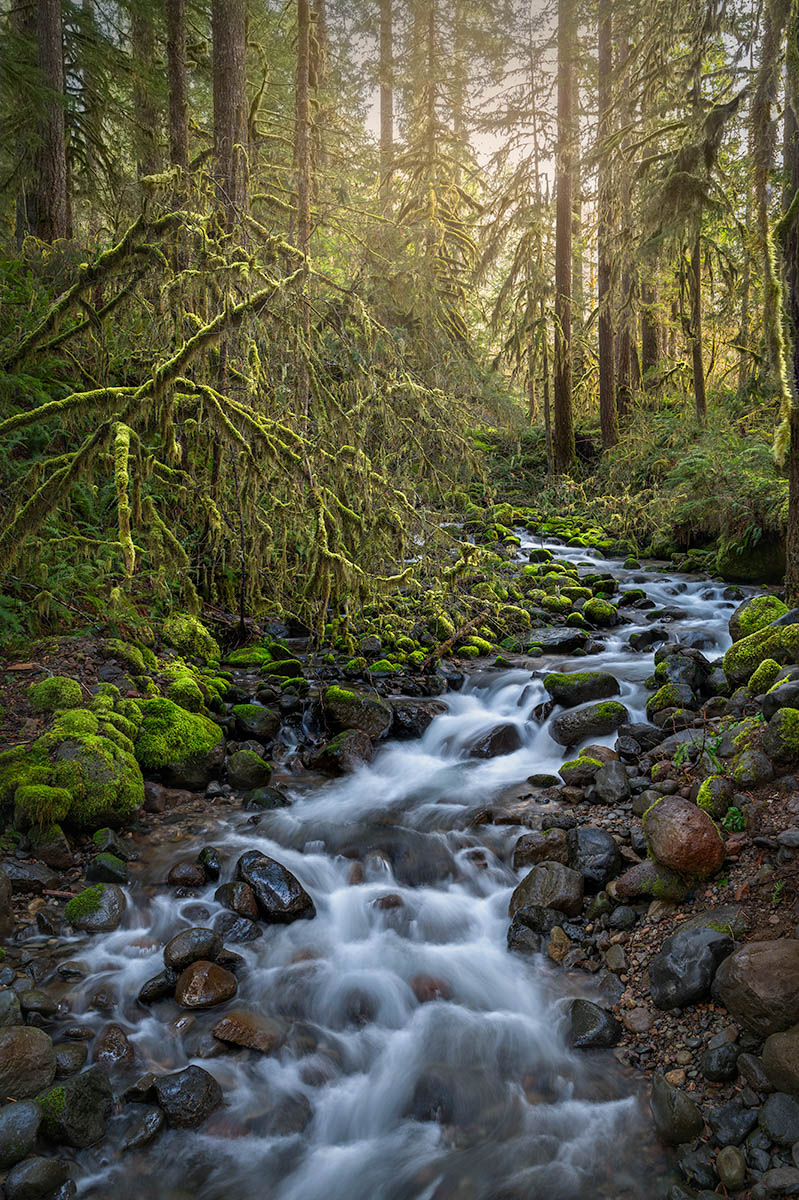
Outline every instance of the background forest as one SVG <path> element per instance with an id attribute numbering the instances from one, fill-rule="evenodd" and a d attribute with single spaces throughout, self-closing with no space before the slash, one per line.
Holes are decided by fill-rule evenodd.
<path id="1" fill-rule="evenodd" d="M 6 639 L 100 620 L 132 629 L 151 612 L 208 605 L 246 615 L 291 616 L 313 627 L 418 589 L 443 588 L 476 561 L 459 534 L 499 500 L 535 506 L 538 513 L 596 525 L 629 552 L 679 556 L 731 578 L 776 581 L 784 571 L 790 495 L 799 506 L 799 438 L 793 413 L 796 282 L 798 4 L 781 0 L 669 0 L 653 7 L 636 0 L 369 0 L 135 0 L 3 0 L 0 88 L 0 633 Z M 788 592 L 799 592 L 799 554 L 788 536 Z M 485 538 L 509 537 L 496 509 Z"/>

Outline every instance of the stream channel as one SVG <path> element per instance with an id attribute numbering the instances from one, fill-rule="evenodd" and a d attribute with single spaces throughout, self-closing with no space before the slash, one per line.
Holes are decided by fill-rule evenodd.
<path id="1" fill-rule="evenodd" d="M 83 963 L 89 974 L 67 988 L 73 1022 L 96 1022 L 90 999 L 104 986 L 114 999 L 103 1017 L 122 1025 L 137 1054 L 137 1071 L 174 1071 L 194 1062 L 214 1074 L 226 1103 L 199 1131 L 170 1130 L 142 1150 L 114 1151 L 115 1137 L 78 1155 L 79 1197 L 107 1200 L 560 1200 L 664 1196 L 669 1183 L 668 1159 L 654 1142 L 640 1078 L 618 1064 L 611 1051 L 571 1051 L 563 1040 L 562 997 L 597 994 L 591 975 L 554 968 L 545 957 L 513 954 L 506 949 L 509 895 L 522 875 L 509 866 L 520 825 L 473 824 L 474 813 L 536 773 L 555 773 L 567 755 L 531 713 L 547 696 L 541 680 L 550 669 L 608 670 L 617 678 L 632 721 L 645 721 L 646 679 L 653 671 L 653 652 L 635 653 L 628 643 L 632 632 L 653 627 L 649 612 L 632 611 L 633 620 L 601 635 L 602 651 L 579 657 L 546 655 L 513 670 L 474 671 L 419 740 L 383 744 L 372 763 L 341 779 L 310 785 L 290 776 L 277 780 L 292 797 L 292 807 L 266 813 L 255 826 L 241 809 L 210 810 L 207 825 L 179 842 L 180 858 L 193 858 L 205 844 L 219 849 L 223 881 L 232 878 L 238 856 L 251 848 L 276 858 L 296 875 L 315 901 L 316 919 L 266 928 L 261 939 L 232 946 L 245 960 L 232 1008 L 265 1014 L 285 1025 L 285 1043 L 271 1056 L 244 1050 L 209 1056 L 210 1031 L 225 1009 L 187 1015 L 170 999 L 144 1009 L 135 999 L 142 984 L 162 968 L 162 945 L 183 928 L 208 924 L 221 909 L 213 898 L 216 883 L 192 897 L 178 898 L 161 884 L 170 865 L 164 844 L 149 848 L 146 833 L 136 838 L 142 865 L 129 889 L 126 920 L 116 932 L 70 942 L 70 957 Z M 629 587 L 641 587 L 662 613 L 656 624 L 713 659 L 729 645 L 727 621 L 737 601 L 724 599 L 725 584 L 623 564 L 524 534 L 519 558 L 544 543 L 557 555 L 600 565 Z M 516 751 L 491 759 L 468 758 L 468 746 L 502 721 L 517 724 L 524 744 Z M 352 884 L 350 846 L 359 846 L 363 882 Z M 380 850 L 388 838 L 394 847 L 394 871 Z M 420 1004 L 419 988 L 432 988 L 432 999 Z"/>

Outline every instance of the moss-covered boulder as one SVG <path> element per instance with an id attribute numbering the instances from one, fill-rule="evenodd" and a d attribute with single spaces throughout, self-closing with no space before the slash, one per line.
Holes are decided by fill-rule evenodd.
<path id="1" fill-rule="evenodd" d="M 253 751 L 246 749 L 235 751 L 228 759 L 226 768 L 228 781 L 235 790 L 249 791 L 268 785 L 272 772 L 271 765 Z"/>
<path id="2" fill-rule="evenodd" d="M 743 548 L 728 546 L 719 551 L 716 562 L 716 569 L 721 578 L 729 582 L 740 582 L 757 584 L 781 582 L 785 572 L 785 548 L 783 543 L 762 538 L 756 545 Z"/>
<path id="3" fill-rule="evenodd" d="M 695 704 L 694 693 L 686 683 L 669 681 L 662 686 L 648 699 L 646 706 L 647 717 L 651 719 L 656 713 L 673 708 L 693 708 Z"/>
<path id="4" fill-rule="evenodd" d="M 629 721 L 629 713 L 626 707 L 618 701 L 609 700 L 589 705 L 575 711 L 569 711 L 559 714 L 552 722 L 549 728 L 550 736 L 559 744 L 566 747 L 576 745 L 586 740 L 608 735 L 614 732 L 623 724 Z"/>
<path id="5" fill-rule="evenodd" d="M 245 739 L 253 738 L 261 742 L 269 742 L 273 740 L 279 730 L 281 722 L 281 717 L 274 709 L 258 704 L 238 704 L 233 706 L 232 711 L 235 721 L 237 735 Z"/>
<path id="6" fill-rule="evenodd" d="M 327 689 L 322 698 L 324 716 L 329 727 L 338 732 L 348 729 L 359 729 L 373 738 L 379 738 L 387 735 L 393 720 L 393 711 L 389 703 L 370 693 L 342 688 L 334 685 Z"/>
<path id="7" fill-rule="evenodd" d="M 763 732 L 762 747 L 767 756 L 775 762 L 782 764 L 787 764 L 799 761 L 799 708 L 780 708 L 771 718 Z"/>
<path id="8" fill-rule="evenodd" d="M 310 766 L 337 775 L 350 774 L 372 760 L 374 753 L 372 741 L 366 733 L 356 729 L 349 729 L 338 734 L 312 755 Z"/>
<path id="9" fill-rule="evenodd" d="M 565 784 L 571 786 L 583 786 L 593 782 L 597 773 L 604 765 L 601 761 L 590 756 L 581 754 L 578 758 L 563 763 L 558 772 Z"/>
<path id="10" fill-rule="evenodd" d="M 75 928 L 87 932 L 107 932 L 116 929 L 121 922 L 125 913 L 127 904 L 125 894 L 119 886 L 109 883 L 98 883 L 81 892 L 66 904 L 64 911 L 64 919 Z"/>
<path id="11" fill-rule="evenodd" d="M 751 696 L 755 697 L 766 694 L 775 682 L 782 669 L 774 659 L 768 659 L 764 660 L 751 675 L 748 682 L 748 689 Z"/>
<path id="12" fill-rule="evenodd" d="M 149 774 L 157 775 L 172 786 L 199 789 L 205 786 L 220 770 L 225 754 L 225 740 L 222 729 L 214 722 L 201 714 L 190 713 L 168 698 L 148 700 L 142 706 L 142 721 L 134 745 L 136 757 L 143 770 Z"/>
<path id="13" fill-rule="evenodd" d="M 606 672 L 577 671 L 569 673 L 559 672 L 552 672 L 543 679 L 544 686 L 555 702 L 567 707 L 573 707 L 588 701 L 603 699 L 620 694 L 620 685 L 613 675 Z"/>
<path id="14" fill-rule="evenodd" d="M 55 675 L 32 683 L 28 689 L 28 697 L 33 708 L 38 712 L 52 713 L 60 709 L 68 709 L 77 708 L 82 705 L 82 692 L 80 684 L 75 680 L 68 677 Z"/>
<path id="15" fill-rule="evenodd" d="M 594 597 L 586 602 L 582 610 L 583 616 L 592 624 L 602 627 L 614 626 L 618 621 L 618 612 L 616 607 L 608 601 L 598 597 Z"/>
<path id="16" fill-rule="evenodd" d="M 177 676 L 169 686 L 167 690 L 168 698 L 189 712 L 196 713 L 203 711 L 205 707 L 205 696 L 197 681 L 189 673 L 182 673 Z"/>
<path id="17" fill-rule="evenodd" d="M 51 728 L 29 747 L 18 747 L 0 755 L 0 805 L 8 810 L 13 804 L 16 817 L 26 825 L 40 828 L 62 823 L 86 829 L 121 823 L 135 812 L 144 801 L 143 779 L 129 740 L 109 723 L 100 721 L 95 714 L 84 709 L 73 709 L 59 715 Z"/>
<path id="18" fill-rule="evenodd" d="M 734 642 L 750 635 L 771 624 L 788 612 L 788 607 L 775 595 L 759 595 L 745 599 L 732 614 L 729 623 L 730 636 Z"/>
<path id="19" fill-rule="evenodd" d="M 196 616 L 189 614 L 174 614 L 163 623 L 162 636 L 165 644 L 177 650 L 182 654 L 202 662 L 218 664 L 221 656 L 219 644 Z"/>
<path id="20" fill-rule="evenodd" d="M 770 625 L 736 641 L 726 652 L 723 662 L 723 668 L 731 687 L 735 688 L 747 682 L 758 666 L 767 659 L 772 659 L 782 666 L 796 664 L 799 660 L 799 625 Z"/>
<path id="21" fill-rule="evenodd" d="M 715 820 L 721 820 L 725 815 L 731 803 L 735 788 L 731 780 L 725 776 L 714 774 L 703 780 L 696 798 L 697 806 Z"/>

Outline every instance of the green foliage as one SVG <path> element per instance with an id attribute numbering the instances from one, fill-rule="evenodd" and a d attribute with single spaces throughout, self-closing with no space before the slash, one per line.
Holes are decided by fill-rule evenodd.
<path id="1" fill-rule="evenodd" d="M 731 806 L 727 811 L 721 822 L 725 829 L 732 832 L 740 832 L 746 829 L 746 815 L 737 806 Z"/>

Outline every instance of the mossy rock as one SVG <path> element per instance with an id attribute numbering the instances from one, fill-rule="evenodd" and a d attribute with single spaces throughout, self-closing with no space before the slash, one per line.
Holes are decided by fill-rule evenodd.
<path id="1" fill-rule="evenodd" d="M 248 647 L 232 651 L 227 658 L 227 662 L 231 665 L 242 667 L 253 666 L 260 667 L 270 662 L 272 657 L 270 650 L 263 647 Z"/>
<path id="2" fill-rule="evenodd" d="M 788 612 L 788 607 L 775 595 L 758 595 L 744 600 L 733 613 L 729 622 L 730 635 L 734 643 L 770 625 Z"/>
<path id="3" fill-rule="evenodd" d="M 713 774 L 704 780 L 700 787 L 696 801 L 699 807 L 715 820 L 721 820 L 725 815 L 730 805 L 734 791 L 734 786 L 728 777 L 717 774 Z"/>
<path id="4" fill-rule="evenodd" d="M 190 674 L 181 674 L 169 686 L 167 690 L 168 698 L 189 712 L 196 713 L 203 711 L 205 704 L 205 699 L 202 689 Z"/>
<path id="5" fill-rule="evenodd" d="M 490 642 L 474 634 L 467 637 L 466 646 L 472 646 L 476 648 L 480 656 L 487 656 L 493 653 L 493 648 Z"/>
<path id="6" fill-rule="evenodd" d="M 228 781 L 234 789 L 247 792 L 268 785 L 272 772 L 270 764 L 251 750 L 240 750 L 232 754 L 227 761 L 226 767 Z"/>
<path id="7" fill-rule="evenodd" d="M 284 677 L 295 678 L 303 676 L 303 667 L 299 660 L 295 658 L 289 658 L 280 660 L 273 660 L 269 662 L 261 669 L 262 673 L 277 677 Z"/>
<path id="8" fill-rule="evenodd" d="M 799 760 L 799 709 L 785 707 L 777 710 L 768 723 L 763 733 L 762 740 L 763 751 L 775 762 L 782 764 L 794 763 Z"/>
<path id="9" fill-rule="evenodd" d="M 32 827 L 42 829 L 64 822 L 68 817 L 72 803 L 72 794 L 68 790 L 40 784 L 30 784 L 17 787 L 14 796 L 14 823 L 21 829 Z"/>
<path id="10" fill-rule="evenodd" d="M 196 616 L 189 614 L 174 614 L 163 623 L 162 634 L 164 642 L 181 653 L 201 661 L 218 664 L 221 656 L 219 644 Z"/>
<path id="11" fill-rule="evenodd" d="M 135 754 L 142 768 L 149 773 L 157 774 L 173 785 L 200 789 L 218 772 L 224 757 L 225 741 L 222 730 L 217 724 L 201 714 L 190 713 L 167 698 L 146 701 L 142 706 L 143 720 L 135 742 Z"/>
<path id="12" fill-rule="evenodd" d="M 648 700 L 646 706 L 647 717 L 651 719 L 656 713 L 672 708 L 679 709 L 687 706 L 691 707 L 694 703 L 693 693 L 687 685 L 677 682 L 670 681 L 662 685 Z"/>
<path id="13" fill-rule="evenodd" d="M 328 726 L 337 732 L 347 729 L 359 729 L 373 738 L 380 738 L 389 732 L 393 719 L 393 711 L 389 703 L 369 693 L 344 688 L 334 685 L 326 690 L 322 698 L 322 706 Z"/>
<path id="14" fill-rule="evenodd" d="M 503 629 L 516 634 L 523 633 L 531 629 L 531 621 L 529 613 L 524 609 L 516 605 L 505 604 L 500 609 L 497 615 L 498 620 Z"/>
<path id="15" fill-rule="evenodd" d="M 753 546 L 743 548 L 728 546 L 719 551 L 716 562 L 716 570 L 722 579 L 728 582 L 758 583 L 779 583 L 785 575 L 785 548 L 783 543 L 763 539 Z"/>
<path id="16" fill-rule="evenodd" d="M 106 640 L 103 644 L 104 651 L 111 657 L 119 661 L 134 674 L 143 675 L 158 668 L 158 661 L 154 653 L 147 647 L 141 647 L 123 640 L 111 638 Z"/>
<path id="17" fill-rule="evenodd" d="M 572 603 L 565 595 L 545 595 L 540 602 L 541 607 L 546 611 L 555 614 L 565 615 L 571 611 L 572 607 Z"/>
<path id="18" fill-rule="evenodd" d="M 553 672 L 546 676 L 543 681 L 545 688 L 556 702 L 568 708 L 590 701 L 608 698 L 619 694 L 620 686 L 615 677 L 606 672 L 585 672 Z"/>
<path id="19" fill-rule="evenodd" d="M 121 889 L 116 884 L 97 883 L 81 892 L 66 904 L 64 911 L 64 919 L 75 928 L 88 932 L 105 932 L 117 928 L 126 910 L 126 898 Z"/>
<path id="20" fill-rule="evenodd" d="M 37 711 L 47 713 L 52 713 L 60 709 L 70 709 L 79 708 L 82 704 L 82 690 L 80 684 L 75 680 L 68 677 L 55 675 L 31 684 L 28 689 L 28 697 L 33 708 Z"/>
<path id="21" fill-rule="evenodd" d="M 585 603 L 582 612 L 585 619 L 593 625 L 606 627 L 616 624 L 618 620 L 618 613 L 616 607 L 607 601 L 594 596 Z"/>
<path id="22" fill-rule="evenodd" d="M 733 688 L 747 682 L 755 670 L 767 659 L 772 659 L 782 666 L 795 664 L 799 659 L 799 625 L 778 626 L 770 625 L 736 641 L 726 652 L 723 662 L 723 668 L 728 681 Z"/>
<path id="23" fill-rule="evenodd" d="M 748 682 L 748 690 L 751 696 L 754 697 L 765 694 L 775 682 L 782 669 L 774 659 L 765 659 L 752 674 Z"/>
<path id="24" fill-rule="evenodd" d="M 260 742 L 269 742 L 275 737 L 280 727 L 281 721 L 280 715 L 269 707 L 253 704 L 241 704 L 233 706 L 232 713 L 235 719 L 237 733 L 244 738 L 254 738 Z"/>

